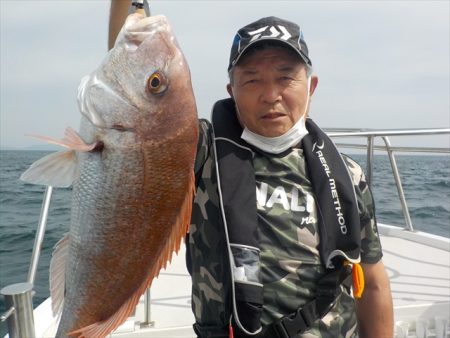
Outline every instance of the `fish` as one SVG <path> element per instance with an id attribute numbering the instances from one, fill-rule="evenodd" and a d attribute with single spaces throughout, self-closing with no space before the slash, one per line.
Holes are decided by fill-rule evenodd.
<path id="1" fill-rule="evenodd" d="M 20 178 L 25 182 L 60 187 L 72 186 L 72 196 L 69 232 L 55 245 L 50 268 L 50 288 L 53 312 L 60 317 L 56 337 L 105 337 L 123 323 L 134 310 L 141 296 L 180 247 L 189 226 L 195 187 L 194 166 L 198 137 L 198 116 L 189 67 L 167 18 L 163 15 L 147 17 L 135 13 L 128 16 L 115 44 L 95 71 L 82 79 L 78 92 L 78 101 L 81 117 L 79 131 L 67 128 L 61 140 L 40 136 L 43 140 L 63 146 L 66 150 L 50 154 L 34 163 Z"/>

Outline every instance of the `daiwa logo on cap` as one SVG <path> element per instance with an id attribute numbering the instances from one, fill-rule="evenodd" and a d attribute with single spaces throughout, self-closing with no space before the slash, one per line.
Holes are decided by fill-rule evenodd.
<path id="1" fill-rule="evenodd" d="M 238 30 L 238 31 L 234 38 L 231 50 L 228 71 L 236 64 L 243 53 L 252 45 L 256 42 L 263 40 L 273 40 L 285 45 L 295 51 L 307 65 L 312 66 L 311 61 L 308 56 L 308 49 L 306 43 L 303 38 L 303 34 L 299 26 L 292 22 L 272 16 L 272 17 L 261 18 L 260 20 L 251 23 Z"/>
<path id="2" fill-rule="evenodd" d="M 247 33 L 251 36 L 253 36 L 250 41 L 251 42 L 252 42 L 260 38 L 274 38 L 278 37 L 278 38 L 283 40 L 287 40 L 292 37 L 292 36 L 284 26 L 280 25 L 276 26 L 270 26 L 266 26 L 254 31 Z M 263 33 L 268 33 L 271 35 L 263 35 Z M 280 34 L 284 34 L 281 37 Z"/>

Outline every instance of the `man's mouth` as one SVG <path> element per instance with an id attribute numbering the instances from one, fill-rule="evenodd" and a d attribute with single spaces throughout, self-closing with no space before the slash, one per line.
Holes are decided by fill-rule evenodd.
<path id="1" fill-rule="evenodd" d="M 267 120 L 271 120 L 279 118 L 285 116 L 285 114 L 276 112 L 272 113 L 268 113 L 263 115 L 262 118 L 263 119 Z"/>

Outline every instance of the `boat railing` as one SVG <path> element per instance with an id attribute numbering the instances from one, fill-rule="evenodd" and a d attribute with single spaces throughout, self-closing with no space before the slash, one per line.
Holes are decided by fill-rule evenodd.
<path id="1" fill-rule="evenodd" d="M 1 322 L 7 321 L 9 338 L 24 337 L 35 337 L 35 332 L 32 300 L 34 283 L 45 233 L 47 223 L 48 215 L 53 188 L 48 185 L 45 190 L 36 234 L 27 278 L 27 282 L 8 285 L 0 290 L 0 294 L 4 296 L 6 305 L 8 310 L 0 317 Z"/>
<path id="2" fill-rule="evenodd" d="M 404 152 L 450 153 L 450 148 L 412 147 L 393 147 L 389 140 L 389 136 L 409 136 L 450 134 L 450 128 L 436 129 L 398 130 L 338 129 L 326 129 L 327 134 L 333 138 L 366 138 L 366 144 L 354 144 L 336 143 L 339 148 L 348 148 L 367 149 L 367 178 L 370 186 L 372 184 L 374 156 L 374 150 L 383 150 L 387 152 L 401 203 L 402 209 L 406 224 L 406 229 L 414 231 L 411 220 L 394 154 L 395 151 Z M 35 333 L 32 302 L 33 287 L 45 231 L 53 188 L 49 185 L 45 191 L 37 230 L 28 273 L 27 282 L 14 284 L 2 288 L 0 292 L 5 298 L 7 309 L 0 317 L 0 321 L 7 321 L 9 338 L 34 337 Z M 145 295 L 145 312 L 143 325 L 151 325 L 150 298 L 150 290 L 148 289 Z M 382 138 L 384 146 L 375 145 L 375 138 Z"/>
<path id="3" fill-rule="evenodd" d="M 450 135 L 450 128 L 429 128 L 431 129 L 385 130 L 355 129 L 326 129 L 327 134 L 332 138 L 366 138 L 366 144 L 344 143 L 335 143 L 340 148 L 366 149 L 366 176 L 369 186 L 372 186 L 373 178 L 374 150 L 381 150 L 386 152 L 389 158 L 392 172 L 395 182 L 405 222 L 405 229 L 414 231 L 401 180 L 394 152 L 435 153 L 450 153 L 450 148 L 440 147 L 393 147 L 389 139 L 390 136 L 410 136 Z M 380 138 L 384 143 L 384 145 L 375 145 L 375 138 Z"/>

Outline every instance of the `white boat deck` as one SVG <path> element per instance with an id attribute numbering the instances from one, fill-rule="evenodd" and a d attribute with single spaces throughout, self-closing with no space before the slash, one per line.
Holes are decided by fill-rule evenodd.
<path id="1" fill-rule="evenodd" d="M 390 278 L 392 294 L 394 305 L 397 337 L 450 337 L 450 240 L 441 237 L 419 232 L 412 232 L 384 225 L 379 225 L 384 256 L 383 260 Z"/>
<path id="2" fill-rule="evenodd" d="M 382 240 L 384 256 L 383 260 L 385 263 L 391 284 L 392 294 L 395 306 L 399 307 L 414 306 L 426 303 L 446 302 L 450 302 L 450 271 L 449 269 L 450 253 L 440 249 L 432 248 L 420 243 L 412 243 L 407 240 L 393 237 L 383 236 Z"/>
<path id="3" fill-rule="evenodd" d="M 441 237 L 420 233 L 412 233 L 398 228 L 380 225 L 384 255 L 383 259 L 390 277 L 395 310 L 396 332 L 396 337 L 426 337 L 418 331 L 426 328 L 427 337 L 446 337 L 450 337 L 448 326 L 450 319 L 450 240 Z M 154 281 L 151 292 L 151 319 L 154 323 L 153 327 L 140 326 L 144 319 L 144 299 L 142 298 L 133 317 L 132 317 L 110 336 L 114 338 L 137 337 L 196 337 L 191 327 L 194 320 L 191 310 L 190 299 L 191 285 L 190 278 L 185 267 L 184 250 L 181 250 L 178 256 L 174 256 L 172 264 Z M 49 313 L 49 299 L 35 310 L 36 316 L 35 320 L 38 337 L 54 337 L 55 325 L 44 327 L 43 323 L 48 321 L 41 317 Z M 444 333 L 446 329 L 448 334 Z"/>

